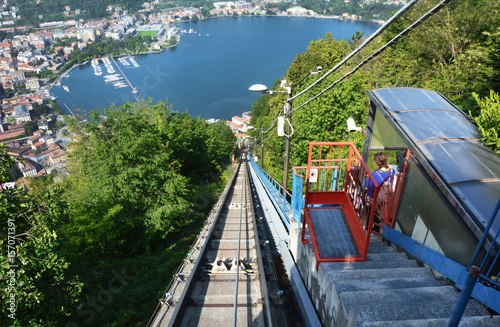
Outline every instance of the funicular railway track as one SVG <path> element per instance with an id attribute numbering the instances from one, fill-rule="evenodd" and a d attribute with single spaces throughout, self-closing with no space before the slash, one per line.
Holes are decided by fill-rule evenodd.
<path id="1" fill-rule="evenodd" d="M 264 272 L 250 189 L 246 160 L 244 155 L 235 177 L 203 246 L 197 259 L 198 264 L 193 268 L 193 272 L 185 280 L 184 291 L 178 300 L 170 303 L 156 313 L 150 326 L 272 326 Z"/>

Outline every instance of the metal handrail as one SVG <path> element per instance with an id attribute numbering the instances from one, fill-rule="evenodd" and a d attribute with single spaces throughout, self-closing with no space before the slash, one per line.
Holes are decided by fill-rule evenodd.
<path id="1" fill-rule="evenodd" d="M 500 271 L 500 269 L 495 276 L 491 276 L 492 271 L 500 255 L 500 250 L 495 256 L 493 260 L 490 264 L 486 263 L 490 260 L 490 255 L 494 249 L 500 233 L 500 228 L 497 232 L 487 252 L 484 256 L 479 268 L 474 265 L 479 255 L 483 250 L 483 246 L 485 245 L 492 226 L 500 209 L 500 200 L 499 200 L 486 227 L 482 237 L 475 251 L 467 268 L 469 272 L 463 289 L 458 300 L 449 323 L 449 327 L 454 327 L 458 326 L 478 279 L 486 285 L 500 291 L 500 285 L 498 282 Z M 480 272 L 487 268 L 488 264 L 489 267 L 485 275 L 481 275 Z"/>
<path id="2" fill-rule="evenodd" d="M 264 187 L 269 197 L 273 203 L 276 208 L 287 231 L 290 231 L 290 221 L 292 213 L 292 207 L 291 203 L 292 199 L 292 194 L 285 190 L 283 186 L 273 178 L 263 169 L 254 162 L 250 155 L 248 157 L 251 164 Z"/>

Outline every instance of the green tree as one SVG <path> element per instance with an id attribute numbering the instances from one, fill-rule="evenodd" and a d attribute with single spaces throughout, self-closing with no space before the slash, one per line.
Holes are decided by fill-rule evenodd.
<path id="1" fill-rule="evenodd" d="M 28 136 L 33 135 L 33 134 L 37 129 L 38 131 L 38 126 L 36 122 L 37 121 L 26 121 L 23 126 L 25 131 L 25 134 Z"/>
<path id="2" fill-rule="evenodd" d="M 179 166 L 172 156 L 172 152 L 167 135 L 161 129 L 162 122 L 169 116 L 168 105 L 162 103 L 152 107 L 141 102 L 141 104 L 126 104 L 119 108 L 105 109 L 106 119 L 95 112 L 92 116 L 92 121 L 86 128 L 86 134 L 81 136 L 81 140 L 73 145 L 68 164 L 72 173 L 66 182 L 66 195 L 73 208 L 72 213 L 72 226 L 68 232 L 73 235 L 84 233 L 83 238 L 72 237 L 76 251 L 93 249 L 93 255 L 105 255 L 122 256 L 143 251 L 152 239 L 164 237 L 171 231 L 176 230 L 190 222 L 189 214 L 192 209 L 186 196 L 190 193 L 187 187 L 188 180 L 178 173 Z"/>
<path id="3" fill-rule="evenodd" d="M 203 17 L 207 18 L 211 16 L 210 12 L 211 8 L 209 8 L 209 7 L 205 5 L 206 6 L 204 6 L 200 9 L 201 13 L 203 16 Z M 212 5 L 213 7 L 213 4 Z"/>
<path id="4" fill-rule="evenodd" d="M 154 105 L 147 102 L 125 104 L 119 108 L 108 108 L 103 111 L 106 118 L 94 112 L 78 142 L 73 144 L 67 163 L 72 174 L 65 181 L 66 197 L 72 208 L 72 219 L 64 233 L 68 236 L 68 248 L 73 254 L 86 253 L 94 257 L 120 257 L 137 254 L 159 244 L 171 233 L 180 231 L 182 227 L 192 222 L 197 216 L 190 202 L 198 184 L 202 184 L 204 174 L 218 173 L 234 147 L 234 136 L 226 125 L 210 125 L 200 119 L 196 120 L 188 115 L 170 111 L 170 105 L 162 101 Z"/>
<path id="5" fill-rule="evenodd" d="M 169 45 L 173 45 L 177 43 L 177 38 L 175 36 L 171 36 L 168 42 Z"/>
<path id="6" fill-rule="evenodd" d="M 58 225 L 67 223 L 67 206 L 61 199 L 61 190 L 56 188 L 48 188 L 36 199 L 25 193 L 22 188 L 0 189 L 0 215 L 4 228 L 0 235 L 0 259 L 2 267 L 0 271 L 0 279 L 2 283 L 0 298 L 3 304 L 1 310 L 1 324 L 5 326 L 56 326 L 70 314 L 71 307 L 78 299 L 82 285 L 77 279 L 68 274 L 69 263 L 59 253 L 59 241 L 55 229 Z M 9 181 L 7 173 L 9 168 L 14 165 L 14 161 L 10 158 L 4 145 L 0 145 L 0 185 Z M 15 303 L 14 307 L 9 303 Z"/>

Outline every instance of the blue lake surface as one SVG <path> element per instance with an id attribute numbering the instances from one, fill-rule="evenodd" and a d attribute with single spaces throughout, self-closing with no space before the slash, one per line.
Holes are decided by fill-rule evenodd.
<path id="1" fill-rule="evenodd" d="M 62 81 L 62 85 L 68 86 L 70 92 L 65 92 L 61 86 L 52 88 L 51 94 L 57 97 L 57 102 L 64 111 L 68 112 L 63 103 L 71 109 L 78 109 L 85 112 L 140 99 L 167 100 L 177 112 L 187 110 L 190 115 L 205 118 L 229 119 L 251 109 L 251 105 L 260 95 L 247 90 L 252 84 L 262 83 L 271 87 L 274 81 L 282 78 L 298 53 L 305 52 L 310 41 L 321 39 L 329 32 L 337 39 L 349 39 L 358 30 L 367 33 L 373 33 L 379 26 L 375 23 L 370 22 L 288 17 L 226 17 L 179 24 L 179 28 L 185 30 L 193 29 L 196 33 L 182 35 L 179 45 L 158 54 L 134 55 L 139 68 L 127 68 L 116 61 L 132 84 L 138 89 L 139 93 L 133 95 L 130 87 L 115 89 L 112 84 L 106 84 L 103 77 L 108 74 L 102 63 L 103 75 L 96 76 L 90 63 L 76 68 Z"/>

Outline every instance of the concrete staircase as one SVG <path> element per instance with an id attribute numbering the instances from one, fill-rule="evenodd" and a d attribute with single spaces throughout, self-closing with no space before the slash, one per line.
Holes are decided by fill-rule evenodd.
<path id="1" fill-rule="evenodd" d="M 353 327 L 447 327 L 460 293 L 454 287 L 446 285 L 444 280 L 435 278 L 429 268 L 419 266 L 415 260 L 408 259 L 407 255 L 381 241 L 380 237 L 372 236 L 366 262 L 338 263 L 321 263 L 317 272 L 313 250 L 311 244 L 303 245 L 299 242 L 296 260 L 299 271 L 324 326 Z M 496 327 L 500 326 L 500 316 L 491 316 L 483 305 L 471 298 L 459 326 L 464 327 L 481 326 Z"/>

